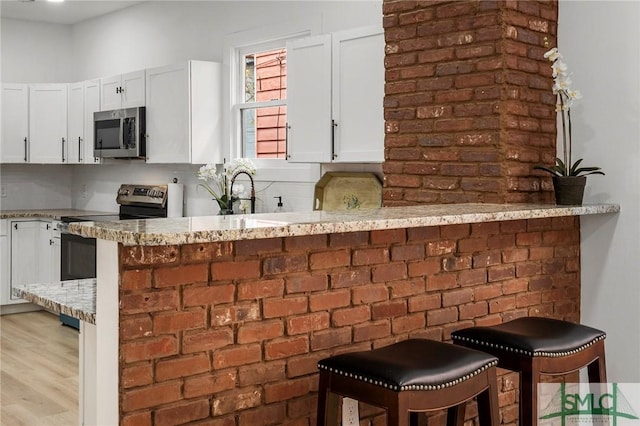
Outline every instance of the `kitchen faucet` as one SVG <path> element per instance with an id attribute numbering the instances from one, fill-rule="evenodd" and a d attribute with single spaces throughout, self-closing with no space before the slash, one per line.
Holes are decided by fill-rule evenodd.
<path id="1" fill-rule="evenodd" d="M 251 184 L 251 190 L 249 199 L 251 204 L 251 214 L 255 213 L 255 190 L 254 181 L 250 173 L 244 170 L 240 170 L 233 175 L 231 179 L 230 191 L 229 210 L 233 211 L 233 199 L 234 201 L 233 192 L 233 186 L 236 179 L 240 174 L 244 174 L 248 176 L 250 180 Z M 238 200 L 242 200 L 247 198 L 238 198 Z"/>

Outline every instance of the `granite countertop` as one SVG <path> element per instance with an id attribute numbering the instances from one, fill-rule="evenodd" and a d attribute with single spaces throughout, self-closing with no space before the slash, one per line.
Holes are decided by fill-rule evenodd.
<path id="1" fill-rule="evenodd" d="M 68 216 L 105 215 L 117 215 L 117 212 L 113 212 L 93 211 L 73 209 L 26 209 L 24 210 L 8 210 L 0 211 L 0 219 L 32 218 L 53 219 L 59 220 L 63 217 Z"/>
<path id="2" fill-rule="evenodd" d="M 128 245 L 171 245 L 268 238 L 390 229 L 527 219 L 614 213 L 619 212 L 620 206 L 616 204 L 605 204 L 574 206 L 564 206 L 532 204 L 447 204 L 394 207 L 365 210 L 341 211 L 316 211 L 304 213 L 268 213 L 260 214 L 129 220 L 113 222 L 82 222 L 70 224 L 69 232 L 83 236 L 114 241 Z"/>
<path id="3" fill-rule="evenodd" d="M 56 313 L 62 313 L 67 315 L 92 324 L 96 324 L 96 278 L 89 279 L 62 281 L 51 283 L 42 283 L 28 284 L 13 289 L 14 295 Z"/>

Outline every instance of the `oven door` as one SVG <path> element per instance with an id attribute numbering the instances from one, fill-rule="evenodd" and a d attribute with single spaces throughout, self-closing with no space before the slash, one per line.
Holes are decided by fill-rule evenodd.
<path id="1" fill-rule="evenodd" d="M 89 278 L 96 278 L 96 240 L 93 238 L 87 238 L 63 232 L 61 235 L 61 280 L 71 280 Z"/>

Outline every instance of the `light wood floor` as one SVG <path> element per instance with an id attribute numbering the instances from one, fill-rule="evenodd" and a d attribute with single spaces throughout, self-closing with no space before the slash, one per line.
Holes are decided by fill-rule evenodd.
<path id="1" fill-rule="evenodd" d="M 74 329 L 61 325 L 57 316 L 43 311 L 0 316 L 0 425 L 18 425 L 35 426 L 62 425 L 66 426 L 78 424 L 78 332 Z"/>

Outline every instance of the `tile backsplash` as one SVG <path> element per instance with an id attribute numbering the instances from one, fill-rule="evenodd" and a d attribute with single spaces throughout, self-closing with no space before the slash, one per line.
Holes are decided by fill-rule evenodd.
<path id="1" fill-rule="evenodd" d="M 72 208 L 114 212 L 119 209 L 115 200 L 117 188 L 123 183 L 160 184 L 172 182 L 174 178 L 184 185 L 184 216 L 198 216 L 216 214 L 218 209 L 208 192 L 199 186 L 199 180 L 195 177 L 200 165 L 155 165 L 134 161 L 115 161 L 111 164 L 91 165 L 63 165 L 3 164 L 0 173 L 0 183 L 6 190 L 6 197 L 0 198 L 0 208 L 4 210 L 48 208 Z M 330 171 L 371 171 L 381 176 L 381 164 L 328 164 L 321 167 L 319 172 L 306 174 L 298 181 L 260 180 L 260 170 L 256 177 L 256 213 L 273 212 L 277 205 L 277 197 L 282 197 L 284 211 L 310 211 L 313 207 L 313 194 L 316 182 L 323 173 Z M 238 183 L 249 186 L 239 178 Z"/>

